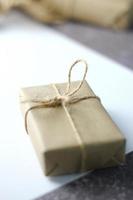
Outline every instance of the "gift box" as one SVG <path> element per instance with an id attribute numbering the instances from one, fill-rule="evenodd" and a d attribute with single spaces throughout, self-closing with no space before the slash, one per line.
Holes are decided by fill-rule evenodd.
<path id="1" fill-rule="evenodd" d="M 69 75 L 69 83 L 53 84 L 42 86 L 23 88 L 20 94 L 21 109 L 25 120 L 25 127 L 35 149 L 43 170 L 45 174 L 50 176 L 80 172 L 94 169 L 114 166 L 123 163 L 125 159 L 125 139 L 118 128 L 104 108 L 99 98 L 94 93 L 88 84 L 85 80 L 81 81 L 70 82 L 71 68 Z M 73 66 L 80 61 L 76 61 Z"/>

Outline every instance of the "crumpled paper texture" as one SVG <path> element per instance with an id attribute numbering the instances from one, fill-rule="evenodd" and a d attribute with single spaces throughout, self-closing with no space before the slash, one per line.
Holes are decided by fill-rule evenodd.
<path id="1" fill-rule="evenodd" d="M 109 0 L 111 1 L 105 0 L 51 0 L 0 0 L 0 5 L 1 11 L 3 10 L 4 11 L 14 7 L 20 8 L 38 20 L 47 23 L 59 23 L 59 22 L 71 19 L 97 25 L 100 26 L 106 27 L 110 27 L 116 29 L 123 29 L 128 27 L 132 24 L 133 20 L 132 18 L 133 8 L 133 0 Z"/>

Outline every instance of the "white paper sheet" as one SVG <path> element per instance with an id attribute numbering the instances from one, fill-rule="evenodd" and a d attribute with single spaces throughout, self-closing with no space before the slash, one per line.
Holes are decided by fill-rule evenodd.
<path id="1" fill-rule="evenodd" d="M 77 58 L 82 58 L 88 61 L 89 67 L 89 71 L 86 78 L 95 92 L 102 100 L 102 102 L 127 139 L 127 143 L 126 152 L 133 150 L 133 73 L 124 67 L 77 43 L 43 25 L 34 22 L 18 14 L 11 15 L 11 19 L 6 20 L 11 22 L 4 25 L 2 21 L 0 32 L 0 131 L 0 199 L 8 200 L 27 200 L 32 199 L 50 191 L 82 175 L 75 175 L 58 177 L 51 179 L 47 178 L 43 175 L 39 164 L 28 136 L 27 136 L 24 128 L 23 121 L 19 108 L 19 101 L 18 96 L 20 88 L 25 86 L 40 85 L 47 84 L 53 82 L 63 82 L 67 81 L 67 75 L 69 67 Z M 75 67 L 73 77 L 76 79 L 80 79 L 83 68 L 80 66 L 76 68 Z"/>

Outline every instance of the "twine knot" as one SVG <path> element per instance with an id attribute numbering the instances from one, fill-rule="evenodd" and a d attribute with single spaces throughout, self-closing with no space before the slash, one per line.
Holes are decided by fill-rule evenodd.
<path id="1" fill-rule="evenodd" d="M 74 94 L 78 92 L 82 85 L 84 81 L 88 70 L 88 66 L 86 62 L 87 61 L 81 60 L 77 60 L 71 65 L 68 75 L 68 84 L 66 90 L 66 92 L 62 95 L 60 94 L 54 98 L 54 101 L 56 105 L 62 105 L 60 104 L 66 105 L 72 103 L 74 103 L 77 98 L 72 97 Z M 83 75 L 83 77 L 78 86 L 71 91 L 71 73 L 74 66 L 80 62 L 83 62 L 85 66 L 85 71 Z"/>
<path id="2" fill-rule="evenodd" d="M 55 101 L 59 103 L 60 104 L 66 105 L 70 103 L 71 101 L 71 97 L 67 95 L 57 95 L 59 96 L 55 97 Z"/>
<path id="3" fill-rule="evenodd" d="M 61 105 L 66 106 L 66 105 L 76 103 L 83 100 L 92 99 L 96 99 L 101 100 L 95 95 L 90 95 L 82 97 L 75 97 L 74 94 L 78 92 L 83 84 L 84 81 L 88 70 L 88 66 L 86 61 L 82 60 L 76 60 L 71 66 L 68 75 L 68 82 L 65 93 L 61 94 L 59 94 L 55 97 L 53 99 L 45 100 L 40 100 L 34 99 L 22 101 L 22 103 L 31 102 L 37 104 L 32 106 L 26 111 L 25 116 L 25 127 L 28 134 L 27 123 L 27 118 L 29 111 L 34 110 L 32 109 L 47 108 L 61 106 Z M 73 67 L 77 64 L 81 62 L 83 62 L 85 66 L 85 70 L 83 76 L 83 77 L 77 87 L 75 87 L 72 91 L 71 88 L 71 74 Z M 54 86 L 53 84 L 54 88 L 56 88 L 55 85 Z"/>

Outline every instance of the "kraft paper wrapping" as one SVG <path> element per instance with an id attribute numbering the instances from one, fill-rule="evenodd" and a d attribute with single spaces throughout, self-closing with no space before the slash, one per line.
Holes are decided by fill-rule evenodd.
<path id="1" fill-rule="evenodd" d="M 0 12 L 2 15 L 5 11 L 6 12 L 12 8 L 20 9 L 21 10 L 27 13 L 33 17 L 34 18 L 42 22 L 47 23 L 57 23 L 65 19 L 64 18 L 62 15 L 52 9 L 51 6 L 48 5 L 45 0 L 12 0 L 0 0 Z"/>
<path id="2" fill-rule="evenodd" d="M 41 108 L 35 109 L 30 111 L 27 118 L 28 132 L 41 164 L 43 170 L 45 174 L 50 176 L 73 173 L 78 172 L 101 168 L 109 167 L 117 165 L 125 161 L 125 156 L 125 140 L 123 136 L 118 128 L 107 113 L 98 99 L 87 99 L 73 104 L 69 104 L 64 106 L 60 106 L 52 108 Z M 36 99 L 41 100 L 54 98 L 57 94 L 55 86 L 61 95 L 64 92 L 67 84 L 63 83 L 64 84 L 57 84 L 51 85 L 34 87 L 24 88 L 21 91 L 20 97 L 22 112 L 25 117 L 26 110 L 35 104 L 30 102 L 23 103 L 23 99 L 25 100 Z M 91 89 L 85 80 L 81 88 L 75 95 L 78 99 L 87 95 L 95 95 Z M 80 82 L 72 82 L 72 89 L 76 87 Z M 81 144 L 84 149 L 84 158 L 82 157 Z M 77 134 L 81 137 L 82 144 L 79 142 Z M 84 166 L 83 163 L 83 158 L 84 160 Z"/>
<path id="3" fill-rule="evenodd" d="M 126 28 L 130 25 L 131 21 L 131 17 L 133 10 L 132 0 L 109 0 L 111 1 L 105 0 L 62 0 L 47 0 L 47 1 L 52 8 L 53 5 L 53 8 L 67 18 L 74 19 L 85 22 L 98 25 L 100 26 L 116 28 Z"/>
<path id="4" fill-rule="evenodd" d="M 38 20 L 39 20 L 46 23 L 56 23 L 60 21 L 69 20 L 67 19 L 72 19 L 89 23 L 94 24 L 100 26 L 109 27 L 113 28 L 120 29 L 126 28 L 133 24 L 133 19 L 132 15 L 133 11 L 133 0 L 109 0 L 111 1 L 105 0 L 52 0 L 0 0 L 0 6 L 1 10 L 7 10 L 12 7 L 16 7 L 20 8 Z"/>

